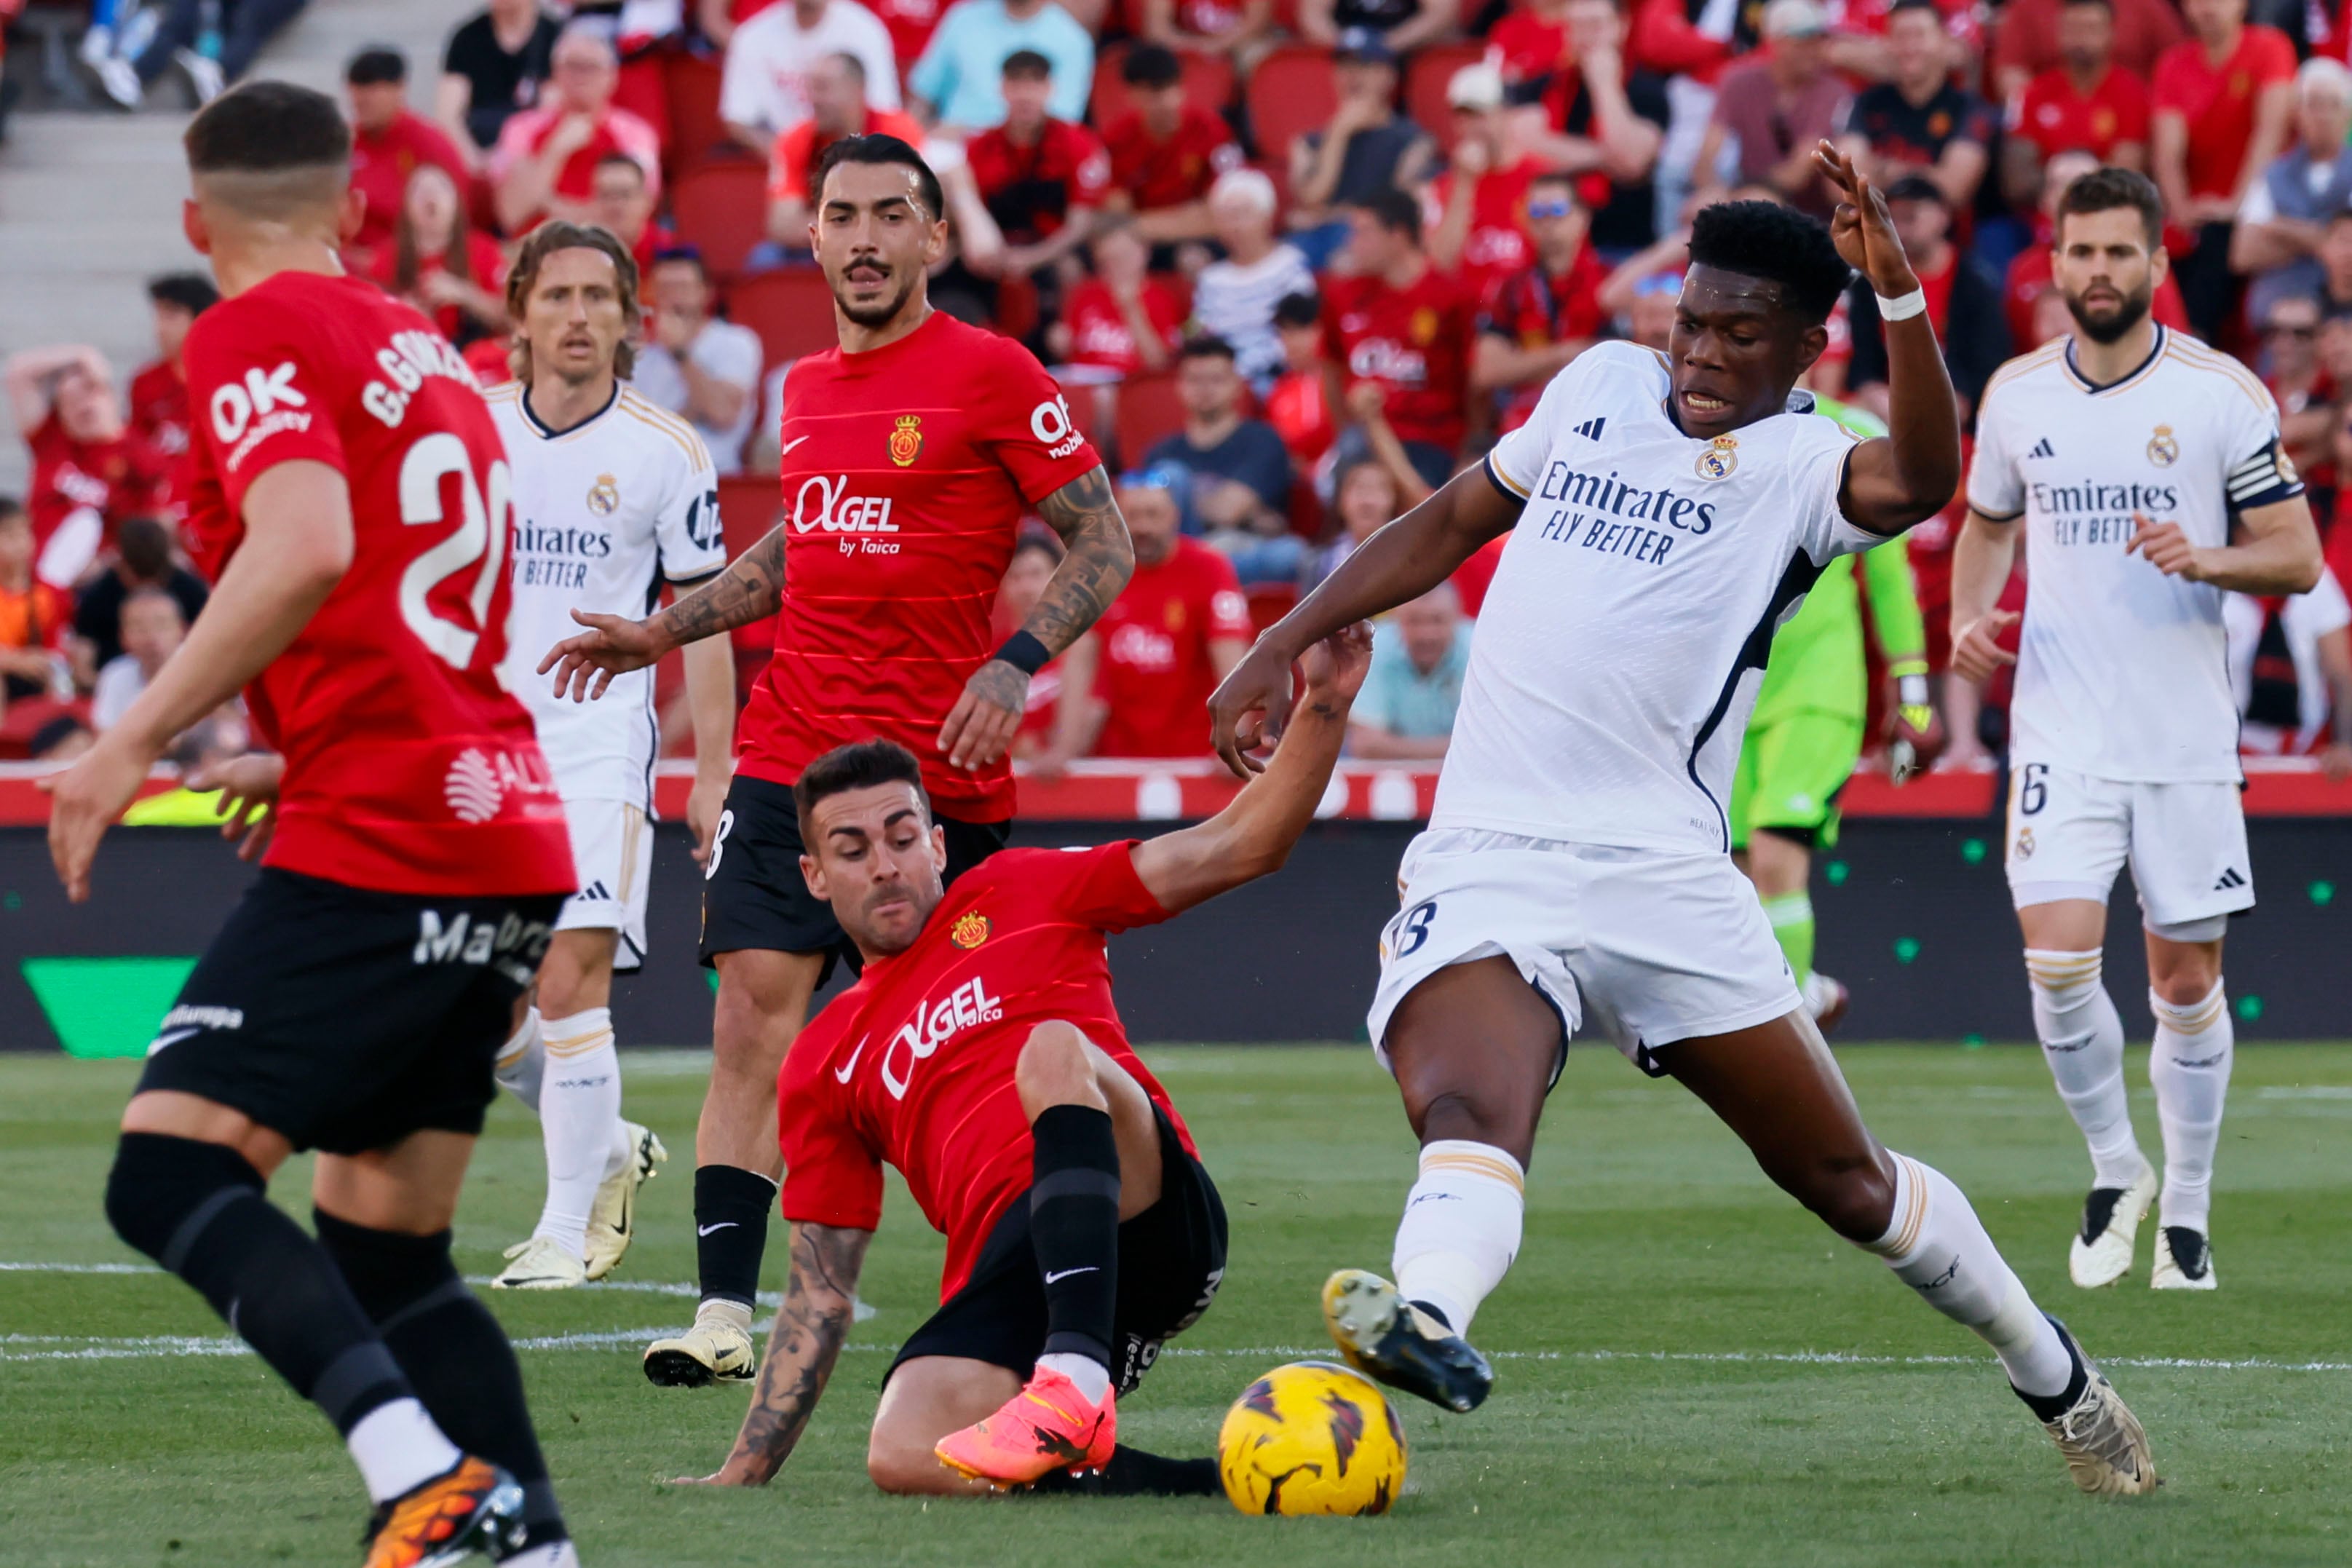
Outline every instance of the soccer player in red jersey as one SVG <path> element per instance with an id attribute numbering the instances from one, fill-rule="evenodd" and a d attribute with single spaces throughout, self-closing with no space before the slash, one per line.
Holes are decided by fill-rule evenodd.
<path id="1" fill-rule="evenodd" d="M 331 99 L 289 84 L 261 80 L 223 96 L 194 117 L 184 137 L 194 187 L 183 225 L 226 297 L 192 328 L 185 347 L 194 424 L 194 531 L 218 586 L 184 642 L 115 727 L 56 783 L 49 847 L 70 899 L 87 900 L 96 848 L 172 737 L 243 689 L 256 726 L 279 757 L 236 763 L 229 793 L 275 804 L 247 846 L 267 843 L 261 871 L 165 1015 L 126 1113 L 105 1207 L 122 1239 L 189 1283 L 343 1436 L 375 1504 L 367 1568 L 446 1563 L 478 1550 L 536 1568 L 574 1565 L 508 1342 L 452 1266 L 449 1225 L 493 1089 L 492 1062 L 574 874 L 561 805 L 525 711 L 498 681 L 508 610 L 509 479 L 500 442 L 470 374 L 423 316 L 341 269 L 337 251 L 360 215 L 349 181 L 350 134 Z M 320 1151 L 312 1184 L 316 1240 L 265 1198 L 266 1181 L 296 1148 Z"/>
<path id="2" fill-rule="evenodd" d="M 778 1093 L 792 1273 L 751 1408 L 715 1485 L 764 1484 L 792 1453 L 830 1376 L 850 1325 L 861 1262 L 880 1215 L 885 1163 L 900 1170 L 926 1218 L 948 1237 L 940 1310 L 905 1342 L 887 1377 L 868 1447 L 868 1475 L 892 1493 L 959 1493 L 1098 1471 L 1101 1492 L 1216 1492 L 1213 1460 L 1170 1460 L 1117 1446 L 1116 1410 L 1170 1339 L 1205 1311 L 1224 1273 L 1226 1228 L 1222 1203 L 1166 1090 L 1131 1051 L 1113 1000 L 1104 935 L 1160 921 L 1278 868 L 1313 816 L 1343 742 L 1348 711 L 1370 662 L 1370 629 L 1356 626 L 1307 650 L 1305 695 L 1265 771 L 1212 820 L 1157 837 L 1081 850 L 1008 850 L 946 888 L 947 837 L 931 817 L 914 756 L 886 741 L 845 746 L 809 764 L 796 786 L 807 887 L 829 903 L 866 959 L 863 977 L 813 1022 L 787 1058 Z"/>
<path id="3" fill-rule="evenodd" d="M 834 292 L 841 348 L 796 361 L 785 381 L 780 439 L 784 521 L 704 589 L 643 621 L 574 612 L 589 630 L 545 656 L 559 695 L 598 696 L 608 675 L 650 665 L 670 648 L 776 615 L 776 649 L 739 723 L 737 772 L 707 864 L 702 960 L 719 971 L 713 1076 L 698 1128 L 695 1207 L 702 1300 L 693 1329 L 649 1347 L 646 1371 L 656 1383 L 697 1384 L 752 1375 L 750 1321 L 777 1177 L 774 1086 L 785 1052 L 836 956 L 857 957 L 831 910 L 809 892 L 798 871 L 803 849 L 790 787 L 814 759 L 844 742 L 880 735 L 917 753 L 948 845 L 950 880 L 1003 846 L 1014 801 L 1008 755 L 1032 675 L 1096 622 L 1132 572 L 1132 548 L 1098 458 L 1074 425 L 1058 387 L 1020 344 L 931 310 L 925 278 L 948 239 L 939 182 L 912 148 L 893 137 L 868 135 L 836 141 L 821 158 L 811 245 Z M 992 652 L 990 615 L 1024 512 L 1034 508 L 1064 540 L 1067 553 L 1020 629 Z"/>

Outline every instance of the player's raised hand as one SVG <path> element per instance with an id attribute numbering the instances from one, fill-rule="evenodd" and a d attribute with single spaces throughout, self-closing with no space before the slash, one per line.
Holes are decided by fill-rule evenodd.
<path id="1" fill-rule="evenodd" d="M 2126 545 L 2126 554 L 2137 552 L 2165 574 L 2183 577 L 2191 582 L 2202 582 L 2205 577 L 2202 550 L 2189 542 L 2179 524 L 2171 521 L 2158 524 L 2137 512 L 2134 513 L 2135 532 Z"/>
<path id="2" fill-rule="evenodd" d="M 1814 171 L 1842 195 L 1831 221 L 1831 235 L 1841 258 L 1864 275 L 1877 294 L 1893 300 L 1909 294 L 1919 286 L 1895 227 L 1885 198 L 1851 158 L 1825 139 L 1812 152 Z"/>
<path id="3" fill-rule="evenodd" d="M 1277 737 L 1293 704 L 1290 658 L 1262 636 L 1213 692 L 1210 703 L 1214 749 L 1235 776 L 1245 779 L 1265 770 L 1265 763 L 1250 754 Z"/>
<path id="4" fill-rule="evenodd" d="M 1949 667 L 1953 673 L 1979 684 L 1990 679 L 2000 668 L 2016 664 L 2018 656 L 2000 647 L 2000 637 L 2020 620 L 2019 613 L 1994 609 L 1954 632 Z"/>
<path id="5" fill-rule="evenodd" d="M 559 700 L 569 695 L 575 702 L 602 698 L 614 676 L 654 665 L 667 649 L 648 621 L 573 609 L 571 616 L 589 630 L 556 644 L 542 659 L 537 670 L 543 675 L 553 672 L 552 692 Z"/>
<path id="6" fill-rule="evenodd" d="M 110 736 L 102 738 L 63 773 L 40 781 L 40 787 L 52 795 L 48 838 L 53 865 L 70 902 L 81 903 L 89 897 L 89 873 L 104 833 L 133 801 L 151 763 L 127 744 L 110 744 Z"/>
<path id="7" fill-rule="evenodd" d="M 1304 700 L 1346 704 L 1351 702 L 1360 691 L 1370 667 L 1373 632 L 1369 623 L 1360 622 L 1345 627 L 1308 649 L 1299 661 L 1305 686 Z"/>
<path id="8" fill-rule="evenodd" d="M 952 766 L 974 771 L 991 764 L 1004 753 L 1017 733 L 1024 713 L 1030 676 L 1004 659 L 992 659 L 976 670 L 940 729 L 938 743 Z"/>
<path id="9" fill-rule="evenodd" d="M 284 758 L 272 753 L 252 753 L 205 764 L 192 772 L 184 782 L 192 791 L 220 791 L 216 812 L 223 818 L 222 837 L 236 843 L 240 860 L 257 861 L 265 851 L 274 833 L 276 804 L 284 772 Z"/>

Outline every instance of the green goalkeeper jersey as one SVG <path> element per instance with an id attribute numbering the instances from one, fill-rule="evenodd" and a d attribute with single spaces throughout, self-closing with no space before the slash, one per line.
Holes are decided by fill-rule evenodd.
<path id="1" fill-rule="evenodd" d="M 1895 676 L 1924 673 L 1925 633 L 1902 537 L 1858 555 L 1840 556 L 1822 573 L 1794 617 L 1775 635 L 1750 726 L 1751 730 L 1799 711 L 1828 712 L 1863 720 L 1867 710 L 1867 672 L 1859 594 L 1869 593 L 1872 620 L 1883 655 Z M 1885 426 L 1864 409 L 1818 398 L 1815 409 L 1866 439 L 1887 434 Z"/>

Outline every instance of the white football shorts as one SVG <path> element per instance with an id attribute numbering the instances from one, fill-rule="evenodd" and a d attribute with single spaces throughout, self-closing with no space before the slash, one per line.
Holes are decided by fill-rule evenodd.
<path id="1" fill-rule="evenodd" d="M 565 809 L 580 889 L 562 904 L 554 929 L 613 930 L 618 934 L 614 967 L 621 973 L 639 969 L 646 952 L 647 893 L 655 826 L 641 805 L 618 801 L 585 800 L 566 802 Z"/>
<path id="2" fill-rule="evenodd" d="M 2209 941 L 2221 937 L 2227 915 L 2253 908 L 2255 898 L 2239 786 L 2221 782 L 2144 783 L 2097 778 L 2040 763 L 2023 763 L 2011 771 L 2005 867 L 2016 908 L 2076 898 L 2105 903 L 2119 870 L 2129 864 L 2147 929 L 2179 941 Z"/>
<path id="3" fill-rule="evenodd" d="M 1678 1040 L 1736 1031 L 1777 1018 L 1801 1006 L 1796 984 L 1751 885 L 1727 857 L 1572 844 L 1483 829 L 1446 828 L 1422 832 L 1408 847 L 1400 868 L 1402 910 L 1382 930 L 1381 980 L 1367 1025 L 1375 1051 L 1387 1066 L 1384 1030 L 1396 1007 L 1426 977 L 1445 967 L 1490 956 L 1508 956 L 1561 1016 L 1564 1039 L 1588 1027 L 1607 1037 L 1646 1073 L 1664 1073 L 1654 1052 Z"/>

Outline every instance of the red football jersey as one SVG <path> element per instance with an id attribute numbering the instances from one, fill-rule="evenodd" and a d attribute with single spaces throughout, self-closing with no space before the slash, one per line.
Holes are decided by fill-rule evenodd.
<path id="1" fill-rule="evenodd" d="M 1588 244 L 1581 247 L 1565 273 L 1555 278 L 1535 264 L 1503 278 L 1491 289 L 1478 317 L 1478 332 L 1506 338 L 1516 348 L 1532 348 L 1599 335 L 1607 320 L 1596 296 L 1610 269 Z M 1501 425 L 1504 431 L 1517 429 L 1531 416 L 1544 387 L 1540 384 L 1513 388 Z"/>
<path id="2" fill-rule="evenodd" d="M 739 772 L 789 785 L 815 757 L 842 743 L 880 736 L 903 743 L 922 761 L 926 786 L 940 811 L 966 821 L 1001 821 L 1013 813 L 1013 787 L 1008 761 L 974 772 L 952 770 L 936 745 L 938 731 L 973 672 L 992 654 L 991 613 L 1024 510 L 1100 464 L 1097 455 L 1074 425 L 1061 389 L 1020 343 L 934 311 L 910 334 L 883 348 L 851 355 L 837 348 L 794 362 L 785 380 L 780 438 L 787 567 L 773 657 L 754 688 L 739 725 Z"/>
<path id="3" fill-rule="evenodd" d="M 1112 183 L 1128 193 L 1137 211 L 1149 212 L 1204 199 L 1217 176 L 1244 161 L 1229 128 L 1220 117 L 1188 101 L 1174 132 L 1165 142 L 1153 139 L 1139 110 L 1131 110 L 1106 129 L 1103 139 L 1109 155 Z"/>
<path id="4" fill-rule="evenodd" d="M 1565 21 L 1542 19 L 1528 10 L 1514 8 L 1496 21 L 1488 35 L 1489 53 L 1507 82 L 1516 85 L 1541 85 L 1556 72 L 1575 68 L 1575 57 L 1570 46 Z"/>
<path id="5" fill-rule="evenodd" d="M 2217 67 L 2208 63 L 2202 44 L 2191 39 L 2171 47 L 2159 58 L 2152 80 L 2154 109 L 2181 115 L 2188 128 L 2186 169 L 2192 195 L 2231 195 L 2254 132 L 2257 99 L 2272 85 L 2291 81 L 2298 69 L 2294 47 L 2283 33 L 2266 26 L 2247 25 L 2234 51 Z"/>
<path id="6" fill-rule="evenodd" d="M 1134 374 L 1144 369 L 1135 335 L 1108 285 L 1098 278 L 1088 278 L 1069 291 L 1062 316 L 1072 335 L 1069 362 Z M 1172 351 L 1180 342 L 1184 312 L 1162 280 L 1147 277 L 1139 296 L 1144 314 L 1164 345 Z"/>
<path id="7" fill-rule="evenodd" d="M 1255 629 L 1232 563 L 1221 552 L 1194 539 L 1179 537 L 1169 557 L 1151 566 L 1139 562 L 1128 586 L 1095 627 L 1102 648 L 1095 693 L 1109 709 L 1095 752 L 1104 757 L 1202 756 L 1210 750 L 1207 704 L 1218 679 L 1208 651 L 1212 641 L 1223 638 L 1251 639 Z"/>
<path id="8" fill-rule="evenodd" d="M 175 459 L 188 450 L 191 418 L 187 387 L 182 373 L 166 361 L 159 360 L 142 368 L 133 377 L 129 387 L 130 426 L 162 456 Z"/>
<path id="9" fill-rule="evenodd" d="M 1483 300 L 1496 280 L 1528 265 L 1534 258 L 1534 242 L 1527 226 L 1528 191 L 1541 166 L 1530 156 L 1506 169 L 1490 171 L 1478 176 L 1472 192 L 1470 221 L 1460 259 L 1452 275 L 1465 295 L 1473 302 Z M 1434 232 L 1453 197 L 1457 176 L 1450 169 L 1433 179 L 1424 199 L 1424 233 Z"/>
<path id="10" fill-rule="evenodd" d="M 2148 89 L 2132 73 L 2111 67 L 2089 94 L 2078 93 L 2065 69 L 2053 69 L 2033 78 L 2013 107 L 2009 128 L 2011 134 L 2034 145 L 2043 159 L 2064 150 L 2085 150 L 2107 163 L 2118 143 L 2136 142 L 2145 148 L 2150 140 Z"/>
<path id="11" fill-rule="evenodd" d="M 858 983 L 835 999 L 796 1037 L 779 1079 L 779 1140 L 786 1169 L 780 1203 L 785 1219 L 871 1231 L 881 1217 L 884 1163 L 898 1169 L 928 1221 L 949 1238 L 940 1289 L 943 1301 L 963 1285 L 994 1223 L 1032 1184 L 1033 1138 L 1013 1080 L 1018 1058 L 1034 1026 L 1052 1020 L 1071 1023 L 1125 1068 L 1170 1118 L 1188 1152 L 1194 1147 L 1165 1089 L 1133 1054 L 1113 1001 L 1104 935 L 1170 918 L 1133 869 L 1133 840 L 1081 850 L 1015 849 L 998 853 L 957 879 L 907 952 L 868 963 Z"/>
<path id="12" fill-rule="evenodd" d="M 87 510 L 100 520 L 100 542 L 110 545 L 117 527 L 127 516 L 166 513 L 172 506 L 172 463 L 131 426 L 113 441 L 82 442 L 69 437 L 53 414 L 32 431 L 26 440 L 34 464 L 26 506 L 37 552 L 44 549 L 66 521 Z"/>
<path id="13" fill-rule="evenodd" d="M 1432 267 L 1412 287 L 1399 290 L 1375 276 L 1328 279 L 1324 312 L 1325 356 L 1344 369 L 1346 384 L 1370 379 L 1384 384 L 1387 418 L 1400 438 L 1455 449 L 1465 431 L 1468 363 L 1474 334 L 1473 302 Z"/>
<path id="14" fill-rule="evenodd" d="M 1110 160 L 1100 141 L 1085 127 L 1048 118 L 1035 142 L 1024 146 L 1014 142 L 1005 125 L 987 130 L 966 142 L 965 155 L 981 198 L 1010 243 L 1034 244 L 1059 231 L 1072 208 L 1098 206 L 1110 184 Z"/>
<path id="15" fill-rule="evenodd" d="M 426 320 L 362 279 L 287 271 L 210 310 L 192 327 L 184 354 L 194 408 L 193 534 L 204 571 L 215 579 L 243 541 L 242 506 L 249 487 L 268 470 L 292 460 L 324 463 L 348 479 L 355 542 L 350 569 L 300 634 L 246 689 L 255 726 L 287 763 L 267 865 L 364 889 L 409 894 L 510 895 L 571 891 L 576 885 L 562 806 L 525 710 L 499 682 L 510 598 L 505 555 L 511 528 L 509 472 L 500 441 L 469 371 Z"/>

